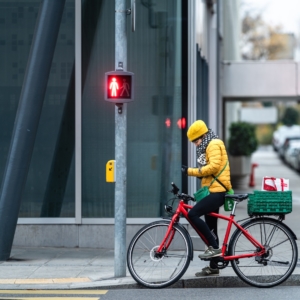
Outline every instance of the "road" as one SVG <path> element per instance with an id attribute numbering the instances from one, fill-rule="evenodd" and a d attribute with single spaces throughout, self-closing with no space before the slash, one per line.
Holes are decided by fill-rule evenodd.
<path id="1" fill-rule="evenodd" d="M 111 290 L 100 299 L 103 300 L 114 300 L 118 299 L 127 300 L 137 299 L 150 300 L 156 300 L 193 299 L 202 299 L 217 300 L 221 299 L 232 300 L 247 300 L 254 299 L 265 300 L 276 299 L 280 300 L 289 299 L 300 299 L 300 287 L 275 287 L 271 289 L 245 288 L 216 288 L 212 290 L 208 288 L 200 289 L 175 289 L 153 290 Z"/>
<path id="2" fill-rule="evenodd" d="M 103 295 L 104 295 L 109 291 L 105 290 L 0 290 L 0 300 L 6 299 L 23 300 L 51 300 L 55 299 L 72 300 L 94 300 L 103 299 Z M 118 298 L 113 298 L 116 299 Z"/>
<path id="3" fill-rule="evenodd" d="M 240 288 L 218 288 L 212 289 L 208 288 L 198 289 L 166 289 L 160 290 L 140 289 L 110 290 L 106 291 L 96 290 L 88 290 L 58 291 L 52 292 L 54 291 L 38 290 L 40 291 L 33 290 L 19 291 L 20 293 L 16 294 L 17 291 L 9 290 L 4 292 L 0 290 L 0 299 L 48 300 L 52 299 L 73 300 L 130 300 L 135 299 L 152 300 L 203 299 L 217 300 L 221 299 L 232 300 L 249 300 L 256 299 L 263 300 L 276 299 L 280 300 L 289 299 L 300 299 L 300 287 L 292 286 L 293 287 L 281 286 L 280 286 L 269 289 L 260 289 L 252 287 Z"/>

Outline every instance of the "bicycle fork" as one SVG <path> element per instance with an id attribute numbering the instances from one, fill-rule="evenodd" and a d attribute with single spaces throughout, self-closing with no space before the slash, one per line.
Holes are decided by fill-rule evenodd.
<path id="1" fill-rule="evenodd" d="M 178 219 L 178 216 L 175 214 L 170 222 L 166 233 L 160 245 L 156 251 L 156 256 L 160 256 L 160 254 L 165 254 L 165 253 L 172 241 L 174 237 L 175 233 L 175 229 L 173 228 L 174 224 Z"/>

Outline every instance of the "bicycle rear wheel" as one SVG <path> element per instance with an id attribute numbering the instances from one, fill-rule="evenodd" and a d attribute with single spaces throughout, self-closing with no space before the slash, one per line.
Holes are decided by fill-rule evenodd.
<path id="1" fill-rule="evenodd" d="M 189 265 L 192 252 L 192 247 L 189 242 L 189 237 L 185 230 L 176 224 L 173 226 L 174 236 L 168 248 L 158 254 L 156 252 L 164 238 L 169 226 L 170 221 L 163 220 L 151 223 L 142 228 L 133 238 L 129 246 L 127 254 L 127 262 L 128 268 L 133 278 L 142 285 L 149 288 L 161 288 L 166 287 L 178 281 L 185 272 Z"/>
<path id="2" fill-rule="evenodd" d="M 272 287 L 280 284 L 286 280 L 292 273 L 296 266 L 298 258 L 298 251 L 295 239 L 289 229 L 280 222 L 274 219 L 268 218 L 258 218 L 240 225 L 245 229 L 258 241 L 265 246 L 267 251 L 264 255 L 230 261 L 236 274 L 245 282 L 256 287 Z M 243 234 L 240 230 L 237 230 L 232 237 L 229 247 L 229 255 L 239 255 L 247 253 L 253 253 L 258 251 L 248 239 Z"/>

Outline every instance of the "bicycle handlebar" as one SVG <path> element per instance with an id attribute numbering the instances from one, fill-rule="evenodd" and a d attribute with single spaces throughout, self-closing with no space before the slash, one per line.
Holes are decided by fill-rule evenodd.
<path id="1" fill-rule="evenodd" d="M 191 196 L 187 194 L 181 193 L 177 193 L 179 192 L 179 188 L 175 185 L 176 184 L 172 182 L 171 184 L 172 188 L 172 190 L 170 192 L 174 194 L 177 197 L 185 201 L 191 201 L 189 200 L 195 201 L 195 199 Z"/>
<path id="2" fill-rule="evenodd" d="M 187 194 L 181 193 L 182 194 L 178 194 L 178 197 L 183 200 L 186 201 L 191 201 L 189 200 L 194 201 L 196 200 L 191 196 Z"/>

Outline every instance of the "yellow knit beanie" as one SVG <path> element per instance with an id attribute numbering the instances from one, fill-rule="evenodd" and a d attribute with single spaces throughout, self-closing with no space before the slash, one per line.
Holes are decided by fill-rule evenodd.
<path id="1" fill-rule="evenodd" d="M 197 120 L 190 126 L 187 132 L 187 136 L 190 141 L 192 142 L 196 140 L 209 131 L 205 123 L 201 120 Z"/>

